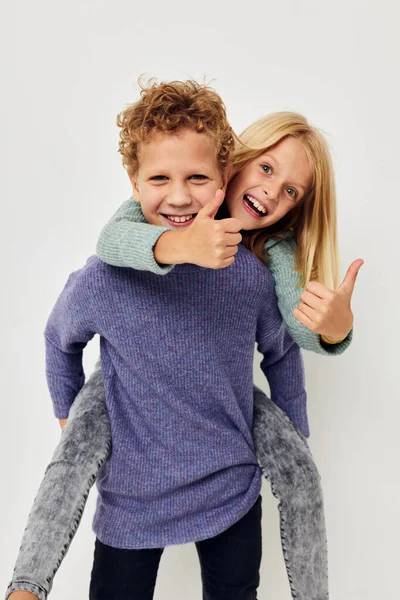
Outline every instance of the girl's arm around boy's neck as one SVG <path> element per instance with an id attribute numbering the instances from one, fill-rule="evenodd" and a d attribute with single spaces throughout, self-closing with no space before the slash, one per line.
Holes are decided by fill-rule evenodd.
<path id="1" fill-rule="evenodd" d="M 238 245 L 242 239 L 240 232 L 241 224 L 237 219 L 226 219 L 218 221 L 205 217 L 199 213 L 192 225 L 180 231 L 167 231 L 159 237 L 154 247 L 154 258 L 160 264 L 174 264 L 189 263 L 204 267 L 216 269 L 228 267 L 234 262 L 234 256 L 238 250 Z"/>
<path id="2" fill-rule="evenodd" d="M 138 203 L 131 198 L 121 206 L 103 229 L 97 245 L 97 255 L 105 262 L 112 265 L 149 271 L 163 276 L 172 270 L 175 264 L 191 263 L 212 268 L 221 268 L 232 264 L 241 238 L 241 225 L 239 220 L 229 218 L 215 220 L 218 204 L 214 199 L 199 212 L 196 219 L 188 228 L 177 230 L 148 224 Z M 296 248 L 296 242 L 292 239 L 283 240 L 270 238 L 266 245 L 269 255 L 268 265 L 274 277 L 279 308 L 292 336 L 301 348 L 328 356 L 340 355 L 350 346 L 352 338 L 352 330 L 342 342 L 338 343 L 339 337 L 331 338 L 337 344 L 330 344 L 324 341 L 320 335 L 309 330 L 294 317 L 293 311 L 300 303 L 302 290 L 298 286 L 300 278 L 294 267 Z"/>
<path id="3" fill-rule="evenodd" d="M 234 263 L 234 256 L 238 250 L 237 246 L 243 238 L 240 233 L 242 222 L 235 218 L 229 218 L 214 220 L 224 198 L 223 192 L 219 189 L 214 198 L 201 208 L 192 224 L 180 230 L 169 231 L 160 236 L 154 247 L 154 257 L 159 264 L 172 264 L 189 263 L 204 267 L 217 269 L 226 267 Z"/>

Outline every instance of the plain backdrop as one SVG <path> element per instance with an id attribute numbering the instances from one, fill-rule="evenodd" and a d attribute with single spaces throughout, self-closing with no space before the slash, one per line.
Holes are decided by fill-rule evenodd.
<path id="1" fill-rule="evenodd" d="M 49 0 L 1 2 L 0 26 L 1 94 L 0 128 L 1 162 L 1 371 L 0 456 L 1 460 L 0 585 L 6 590 L 31 503 L 60 434 L 45 383 L 43 331 L 47 317 L 70 272 L 82 266 L 93 251 L 100 231 L 121 203 L 130 196 L 129 182 L 117 151 L 116 114 L 138 97 L 137 78 L 142 73 L 162 79 L 207 79 L 225 99 L 230 121 L 238 134 L 248 123 L 273 110 L 297 110 L 325 132 L 332 151 L 337 181 L 341 276 L 356 257 L 365 258 L 351 303 L 355 317 L 353 344 L 343 356 L 328 358 L 305 353 L 311 434 L 310 445 L 323 479 L 329 546 L 331 596 L 332 600 L 394 600 L 398 598 L 399 540 L 399 340 L 399 222 L 400 218 L 399 81 L 398 5 L 393 1 L 310 1 L 189 2 Z M 93 490 L 80 528 L 56 578 L 51 597 L 57 600 L 86 599 L 94 544 L 91 524 L 96 494 Z M 168 548 L 161 560 L 155 600 L 201 600 L 200 572 L 194 544 Z M 259 598 L 290 599 L 280 544 L 277 505 L 266 482 L 263 486 L 263 554 Z M 98 339 L 89 345 L 84 360 L 89 374 L 98 355 Z M 266 386 L 255 356 L 255 381 Z"/>

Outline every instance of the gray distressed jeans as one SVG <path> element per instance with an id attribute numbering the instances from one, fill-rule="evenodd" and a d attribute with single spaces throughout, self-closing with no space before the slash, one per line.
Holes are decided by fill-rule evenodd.
<path id="1" fill-rule="evenodd" d="M 15 590 L 25 590 L 35 594 L 41 600 L 46 600 L 52 586 L 53 579 L 68 549 L 78 527 L 90 489 L 111 450 L 111 434 L 105 399 L 105 393 L 100 366 L 98 362 L 95 370 L 78 395 L 72 406 L 67 424 L 37 493 L 24 534 L 11 581 L 6 593 L 6 598 Z M 327 547 L 322 492 L 319 475 L 306 440 L 289 419 L 262 391 L 254 387 L 254 411 L 253 434 L 258 462 L 265 477 L 270 483 L 273 494 L 279 500 L 280 528 L 283 553 L 293 600 L 328 600 Z"/>

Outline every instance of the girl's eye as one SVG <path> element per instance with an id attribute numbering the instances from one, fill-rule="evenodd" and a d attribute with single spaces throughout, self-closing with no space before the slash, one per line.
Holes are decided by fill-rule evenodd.
<path id="1" fill-rule="evenodd" d="M 265 173 L 270 174 L 272 173 L 272 168 L 267 164 L 262 164 L 261 167 Z"/>
<path id="2" fill-rule="evenodd" d="M 297 196 L 297 191 L 292 188 L 287 188 L 287 192 L 292 198 L 296 198 Z"/>
<path id="3" fill-rule="evenodd" d="M 208 178 L 204 175 L 200 174 L 195 174 L 191 176 L 192 179 L 199 180 L 203 180 Z"/>
<path id="4" fill-rule="evenodd" d="M 155 176 L 151 177 L 151 180 L 158 181 L 162 181 L 168 178 L 166 176 L 158 175 L 160 176 Z"/>

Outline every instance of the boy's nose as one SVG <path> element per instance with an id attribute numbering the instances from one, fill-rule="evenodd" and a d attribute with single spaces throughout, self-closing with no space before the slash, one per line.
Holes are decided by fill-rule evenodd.
<path id="1" fill-rule="evenodd" d="M 184 190 L 175 190 L 177 191 L 173 192 L 168 196 L 167 201 L 169 205 L 176 207 L 180 207 L 189 205 L 191 203 L 191 199 L 190 194 L 189 194 Z"/>

